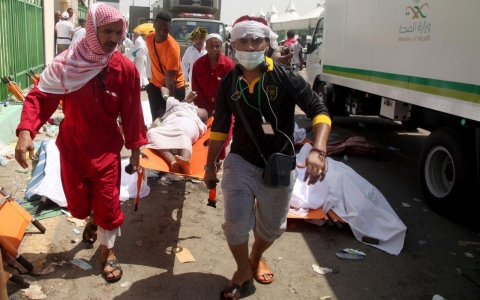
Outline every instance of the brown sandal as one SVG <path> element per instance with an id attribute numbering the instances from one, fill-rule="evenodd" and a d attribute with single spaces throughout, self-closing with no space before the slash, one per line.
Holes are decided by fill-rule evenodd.
<path id="1" fill-rule="evenodd" d="M 102 275 L 107 282 L 111 283 L 119 281 L 122 277 L 123 273 L 123 271 L 121 267 L 118 263 L 116 259 L 114 260 L 107 260 L 103 262 L 102 263 Z M 108 275 L 112 274 L 116 271 L 120 271 L 119 275 L 115 277 L 108 278 Z M 113 269 L 110 271 L 104 271 L 104 270 L 107 265 Z"/>
<path id="2" fill-rule="evenodd" d="M 265 262 L 263 258 L 262 258 L 258 261 L 250 261 L 250 265 L 252 269 L 254 279 L 259 283 L 262 284 L 268 284 L 272 283 L 274 279 L 273 276 L 274 276 L 273 272 L 268 266 Z M 270 280 L 264 280 L 259 277 L 265 275 L 272 275 L 272 279 Z"/>
<path id="3" fill-rule="evenodd" d="M 87 244 L 92 245 L 97 239 L 97 235 L 98 225 L 96 224 L 92 224 L 90 220 L 89 220 L 87 224 L 86 224 L 82 235 L 82 239 L 85 244 Z M 89 238 L 87 236 L 88 234 Z"/>

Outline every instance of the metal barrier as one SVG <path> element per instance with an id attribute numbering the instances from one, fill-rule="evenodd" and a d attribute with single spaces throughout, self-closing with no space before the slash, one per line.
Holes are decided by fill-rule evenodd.
<path id="1" fill-rule="evenodd" d="M 43 27 L 44 29 L 42 0 L 0 0 L 0 76 L 11 76 L 23 89 L 31 85 L 29 78 L 26 74 L 30 69 L 34 70 L 40 74 L 45 63 L 44 58 L 44 42 Z M 6 99 L 8 92 L 6 85 L 0 83 L 0 100 Z"/>

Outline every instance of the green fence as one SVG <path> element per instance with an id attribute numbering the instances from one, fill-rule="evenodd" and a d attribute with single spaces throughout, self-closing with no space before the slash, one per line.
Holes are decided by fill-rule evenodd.
<path id="1" fill-rule="evenodd" d="M 29 70 L 35 70 L 38 74 L 42 71 L 45 63 L 44 58 L 43 9 L 42 4 L 42 0 L 0 0 L 0 77 L 9 76 L 20 85 L 23 89 L 31 85 L 29 78 L 26 74 Z M 4 83 L 0 83 L 0 101 L 7 98 L 8 90 Z"/>

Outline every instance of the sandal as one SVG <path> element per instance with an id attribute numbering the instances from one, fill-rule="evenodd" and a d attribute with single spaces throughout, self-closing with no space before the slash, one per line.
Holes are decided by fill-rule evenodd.
<path id="1" fill-rule="evenodd" d="M 97 234 L 98 226 L 97 224 L 93 224 L 89 221 L 85 226 L 82 236 L 83 242 L 86 244 L 92 245 L 97 239 Z M 91 237 L 87 238 L 87 236 L 88 235 Z M 94 233 L 92 235 L 92 232 L 96 232 Z"/>
<path id="2" fill-rule="evenodd" d="M 240 299 L 242 292 L 246 289 L 251 285 L 253 285 L 253 280 L 251 279 L 246 281 L 240 286 L 237 284 L 229 285 L 222 290 L 220 294 L 220 300 L 235 300 Z M 226 297 L 224 293 L 230 293 L 234 295 L 234 297 L 230 298 Z"/>
<path id="3" fill-rule="evenodd" d="M 114 260 L 107 260 L 103 262 L 102 261 L 102 275 L 107 282 L 111 283 L 116 282 L 122 278 L 123 272 L 123 271 L 120 265 L 118 264 L 116 259 Z M 116 277 L 108 278 L 107 276 L 111 274 L 113 275 L 113 272 L 118 271 L 116 270 L 120 271 L 120 274 Z M 111 271 L 106 271 L 108 272 L 103 271 L 104 270 L 106 266 L 113 268 Z"/>
<path id="4" fill-rule="evenodd" d="M 250 261 L 250 265 L 252 269 L 254 279 L 259 283 L 262 284 L 269 284 L 273 282 L 273 272 L 268 266 L 265 262 L 263 258 L 262 258 L 258 261 Z M 259 277 L 265 275 L 272 275 L 272 276 L 271 280 L 264 280 Z"/>

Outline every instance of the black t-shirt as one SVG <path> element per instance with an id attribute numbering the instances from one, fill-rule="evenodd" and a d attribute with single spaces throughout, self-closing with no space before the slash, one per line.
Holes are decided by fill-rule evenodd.
<path id="1" fill-rule="evenodd" d="M 232 99 L 238 99 L 240 106 L 254 133 L 263 155 L 267 159 L 272 154 L 278 152 L 293 156 L 294 152 L 291 142 L 293 142 L 295 104 L 299 106 L 306 114 L 311 119 L 320 114 L 328 115 L 327 108 L 316 93 L 312 91 L 308 83 L 300 76 L 294 74 L 290 68 L 274 62 L 273 70 L 264 73 L 264 78 L 256 82 L 252 93 L 247 84 L 244 80 L 239 80 L 245 99 L 241 96 L 235 69 L 228 73 L 222 80 L 217 93 L 214 122 L 212 126 L 212 132 L 228 133 L 231 122 L 231 114 L 233 113 L 235 119 L 233 131 L 233 141 L 230 151 L 239 155 L 252 164 L 264 168 L 265 164 L 257 148 L 245 129 L 244 125 Z M 267 122 L 271 123 L 275 135 L 266 135 L 262 128 L 262 116 L 259 111 L 260 110 Z M 258 90 L 260 84 L 260 102 L 258 98 Z"/>

